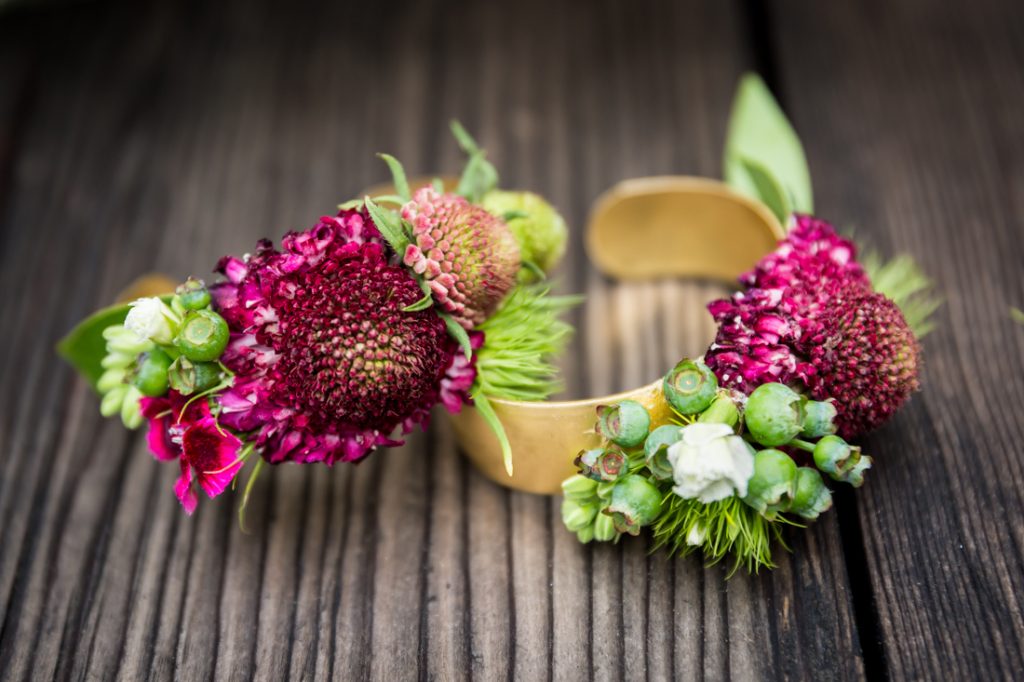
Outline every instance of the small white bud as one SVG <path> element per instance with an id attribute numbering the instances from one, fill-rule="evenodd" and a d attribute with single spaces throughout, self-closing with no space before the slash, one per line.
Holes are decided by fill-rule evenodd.
<path id="1" fill-rule="evenodd" d="M 133 332 L 139 340 L 151 340 L 162 345 L 170 345 L 176 336 L 182 320 L 173 310 L 157 297 L 149 298 L 141 298 L 133 302 L 124 323 L 125 328 Z"/>

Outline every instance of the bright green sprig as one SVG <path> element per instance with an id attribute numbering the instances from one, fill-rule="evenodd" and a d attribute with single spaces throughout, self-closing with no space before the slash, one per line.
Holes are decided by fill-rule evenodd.
<path id="1" fill-rule="evenodd" d="M 552 296 L 548 285 L 518 285 L 490 318 L 477 328 L 485 334 L 485 343 L 476 353 L 476 390 L 492 398 L 532 401 L 544 400 L 561 389 L 554 360 L 563 351 L 573 332 L 572 326 L 560 319 L 561 313 L 583 300 L 578 296 Z"/>
<path id="2" fill-rule="evenodd" d="M 935 327 L 931 317 L 942 303 L 942 299 L 934 293 L 934 284 L 922 271 L 913 259 L 907 255 L 900 255 L 886 261 L 876 252 L 870 251 L 863 255 L 861 262 L 875 290 L 893 300 L 899 307 L 912 331 L 920 338 L 930 332 Z"/>

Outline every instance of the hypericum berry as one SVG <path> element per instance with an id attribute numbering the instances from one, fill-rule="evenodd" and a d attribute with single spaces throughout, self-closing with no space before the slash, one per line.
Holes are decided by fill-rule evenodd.
<path id="1" fill-rule="evenodd" d="M 652 430 L 644 443 L 644 450 L 646 465 L 653 475 L 660 480 L 671 480 L 673 476 L 673 469 L 668 457 L 668 448 L 677 442 L 682 438 L 682 428 L 676 425 L 664 425 Z"/>
<path id="2" fill-rule="evenodd" d="M 800 434 L 804 424 L 804 398 L 785 385 L 777 383 L 768 383 L 760 386 L 751 393 L 747 402 L 745 413 L 745 420 L 747 428 L 758 443 L 771 447 L 784 445 Z"/>
<path id="3" fill-rule="evenodd" d="M 194 362 L 185 357 L 181 356 L 172 363 L 168 371 L 168 379 L 170 387 L 182 395 L 189 395 L 205 391 L 217 385 L 221 379 L 221 368 L 216 362 Z"/>
<path id="4" fill-rule="evenodd" d="M 192 311 L 200 310 L 209 306 L 211 301 L 211 296 L 205 284 L 202 280 L 190 278 L 176 288 L 176 293 L 183 308 Z"/>
<path id="5" fill-rule="evenodd" d="M 838 436 L 830 435 L 824 437 L 816 443 L 812 454 L 816 465 L 821 471 L 829 474 L 834 480 L 848 483 L 855 487 L 860 487 L 863 483 L 863 473 L 871 467 L 872 461 L 870 457 L 862 455 L 859 447 L 850 444 Z"/>
<path id="6" fill-rule="evenodd" d="M 822 513 L 830 508 L 832 504 L 832 497 L 831 492 L 826 486 L 820 473 L 811 467 L 800 467 L 797 472 L 794 494 L 788 510 L 808 520 L 814 520 Z"/>
<path id="7" fill-rule="evenodd" d="M 832 400 L 824 401 L 807 401 L 804 406 L 804 420 L 801 435 L 811 438 L 817 438 L 836 433 L 837 428 L 835 422 L 837 410 Z"/>
<path id="8" fill-rule="evenodd" d="M 788 510 L 795 492 L 797 469 L 795 462 L 784 452 L 774 449 L 767 449 L 757 452 L 754 458 L 754 472 L 748 483 L 748 492 L 743 502 L 771 520 L 779 513 Z"/>
<path id="9" fill-rule="evenodd" d="M 603 481 L 608 482 L 616 480 L 625 474 L 627 462 L 625 455 L 620 449 L 613 448 L 597 448 L 580 452 L 573 462 L 579 468 L 582 475 L 597 481 Z"/>
<path id="10" fill-rule="evenodd" d="M 663 392 L 670 405 L 682 415 L 694 415 L 706 410 L 716 396 L 718 386 L 716 377 L 703 362 L 698 360 L 683 359 L 668 373 L 663 382 Z"/>
<path id="11" fill-rule="evenodd" d="M 625 400 L 617 404 L 609 406 L 598 406 L 597 413 L 599 418 L 596 429 L 599 434 L 617 445 L 628 448 L 636 447 L 643 443 L 649 432 L 650 426 L 650 416 L 647 411 L 640 403 L 630 400 Z"/>
<path id="12" fill-rule="evenodd" d="M 651 524 L 660 513 L 662 502 L 662 496 L 659 490 L 645 478 L 634 474 L 626 477 L 617 482 L 612 492 L 611 502 L 604 513 L 611 516 L 616 532 L 638 535 L 641 527 Z"/>
<path id="13" fill-rule="evenodd" d="M 178 335 L 175 339 L 175 344 L 185 357 L 194 362 L 205 362 L 217 360 L 223 353 L 229 340 L 229 328 L 224 318 L 212 310 L 191 311 L 186 318 Z"/>
<path id="14" fill-rule="evenodd" d="M 132 375 L 132 383 L 142 395 L 150 397 L 158 397 L 166 394 L 169 387 L 168 378 L 168 373 L 171 363 L 171 358 L 159 348 L 155 348 L 140 355 Z"/>
<path id="15" fill-rule="evenodd" d="M 718 423 L 725 424 L 731 427 L 735 427 L 739 419 L 739 412 L 735 402 L 730 396 L 723 392 L 718 395 L 711 404 L 698 418 L 698 422 L 705 423 Z"/>

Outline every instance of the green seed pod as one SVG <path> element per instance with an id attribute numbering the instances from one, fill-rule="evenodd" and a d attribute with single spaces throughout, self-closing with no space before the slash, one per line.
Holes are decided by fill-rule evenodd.
<path id="1" fill-rule="evenodd" d="M 703 362 L 685 359 L 675 366 L 666 376 L 663 382 L 663 392 L 670 405 L 679 413 L 685 415 L 695 415 L 707 409 L 716 396 L 718 385 L 714 374 Z"/>
<path id="2" fill-rule="evenodd" d="M 597 412 L 599 419 L 596 428 L 597 432 L 605 438 L 620 446 L 628 448 L 636 447 L 643 443 L 649 432 L 650 426 L 650 417 L 647 411 L 640 403 L 630 400 L 625 400 L 615 405 L 598 407 Z"/>
<path id="3" fill-rule="evenodd" d="M 185 357 L 194 362 L 207 362 L 217 360 L 226 348 L 229 338 L 229 329 L 225 319 L 215 312 L 209 309 L 191 312 L 186 318 L 178 335 L 175 340 L 175 344 Z"/>
<path id="4" fill-rule="evenodd" d="M 101 415 L 108 418 L 118 414 L 121 410 L 125 395 L 129 387 L 126 385 L 122 385 L 113 388 L 102 397 L 100 408 Z"/>
<path id="5" fill-rule="evenodd" d="M 754 473 L 748 483 L 748 492 L 744 502 L 768 519 L 774 519 L 777 514 L 788 509 L 795 491 L 797 468 L 796 463 L 785 453 L 775 449 L 766 449 L 756 453 L 754 460 Z"/>
<path id="6" fill-rule="evenodd" d="M 107 370 L 102 374 L 97 383 L 97 389 L 100 394 L 105 394 L 116 387 L 124 384 L 127 372 L 124 368 L 113 368 Z"/>
<path id="7" fill-rule="evenodd" d="M 208 307 L 211 301 L 211 296 L 204 282 L 190 277 L 183 283 L 177 287 L 176 293 L 183 309 L 191 311 L 196 311 Z"/>
<path id="8" fill-rule="evenodd" d="M 811 467 L 800 467 L 797 472 L 794 494 L 788 511 L 792 512 L 808 520 L 814 520 L 823 512 L 829 509 L 832 505 L 832 497 L 831 492 L 826 486 L 820 473 Z"/>
<path id="9" fill-rule="evenodd" d="M 806 400 L 787 386 L 779 383 L 768 383 L 757 387 L 750 395 L 746 405 L 745 418 L 747 429 L 758 443 L 771 447 L 784 445 L 800 434 L 804 423 L 804 415 L 803 406 Z"/>
<path id="10" fill-rule="evenodd" d="M 221 370 L 218 364 L 213 362 L 192 362 L 182 355 L 172 363 L 168 371 L 168 379 L 171 388 L 183 395 L 190 395 L 196 392 L 201 392 L 214 387 L 219 383 Z"/>
<path id="11" fill-rule="evenodd" d="M 820 439 L 814 448 L 813 455 L 816 466 L 836 481 L 845 482 L 857 487 L 863 484 L 863 473 L 871 467 L 871 458 L 862 455 L 859 447 L 849 444 L 839 436 L 829 435 Z"/>
<path id="12" fill-rule="evenodd" d="M 660 512 L 662 504 L 662 495 L 658 489 L 644 477 L 634 474 L 625 477 L 617 483 L 612 493 L 611 503 L 603 513 L 611 515 L 616 532 L 638 535 L 641 527 L 651 524 Z"/>
<path id="13" fill-rule="evenodd" d="M 124 397 L 121 407 L 121 418 L 125 427 L 131 430 L 137 429 L 142 424 L 143 418 L 141 411 L 140 401 L 143 396 L 141 392 L 134 386 L 129 386 L 126 391 Z"/>
<path id="14" fill-rule="evenodd" d="M 739 417 L 739 412 L 735 402 L 728 395 L 720 394 L 714 400 L 708 408 L 698 416 L 698 421 L 704 423 L 721 423 L 733 427 L 738 423 Z"/>
<path id="15" fill-rule="evenodd" d="M 804 407 L 805 412 L 802 431 L 803 437 L 816 438 L 836 433 L 837 428 L 834 421 L 837 415 L 837 410 L 832 400 L 825 401 L 807 401 Z"/>
<path id="16" fill-rule="evenodd" d="M 561 512 L 563 522 L 567 529 L 573 532 L 576 532 L 586 527 L 590 526 L 598 512 L 598 508 L 597 504 L 587 503 L 582 503 L 568 499 L 562 501 Z"/>
<path id="17" fill-rule="evenodd" d="M 141 394 L 150 397 L 158 397 L 166 394 L 169 387 L 168 373 L 171 363 L 170 357 L 157 347 L 139 356 L 131 381 Z"/>
<path id="18" fill-rule="evenodd" d="M 576 534 L 580 543 L 587 544 L 593 540 L 595 535 L 594 529 L 594 525 L 590 524 L 584 528 L 577 531 Z"/>
<path id="19" fill-rule="evenodd" d="M 611 541 L 618 537 L 618 532 L 616 531 L 614 522 L 612 516 L 604 513 L 599 513 L 593 521 L 594 540 L 605 542 Z"/>
<path id="20" fill-rule="evenodd" d="M 576 474 L 566 479 L 561 485 L 564 497 L 569 500 L 584 501 L 590 500 L 596 498 L 596 494 L 597 482 L 580 474 Z"/>
<path id="21" fill-rule="evenodd" d="M 673 469 L 668 457 L 668 448 L 682 438 L 681 427 L 674 425 L 664 425 L 653 430 L 647 438 L 644 444 L 645 460 L 648 468 L 654 476 L 660 480 L 671 480 L 673 476 Z"/>
<path id="22" fill-rule="evenodd" d="M 596 448 L 591 450 L 581 451 L 573 463 L 579 468 L 581 474 L 596 481 L 604 481 L 608 482 L 616 480 L 625 473 L 627 461 L 624 453 L 616 448 Z"/>

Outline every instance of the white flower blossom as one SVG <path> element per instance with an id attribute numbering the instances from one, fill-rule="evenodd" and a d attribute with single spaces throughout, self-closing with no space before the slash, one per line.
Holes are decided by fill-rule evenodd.
<path id="1" fill-rule="evenodd" d="M 703 544 L 707 534 L 707 529 L 702 525 L 698 523 L 693 526 L 687 535 L 686 540 L 687 545 L 692 546 L 699 546 Z"/>
<path id="2" fill-rule="evenodd" d="M 754 473 L 754 457 L 748 445 L 726 424 L 695 423 L 682 427 L 682 439 L 668 448 L 668 458 L 673 468 L 674 487 L 672 492 L 685 499 L 696 499 L 705 504 L 728 498 L 735 494 L 741 497 L 747 496 L 747 483 Z"/>
<path id="3" fill-rule="evenodd" d="M 124 327 L 131 331 L 141 340 L 150 340 L 162 345 L 168 345 L 172 343 L 176 335 L 181 322 L 178 316 L 159 297 L 139 298 L 130 304 L 130 308 L 124 323 Z"/>

